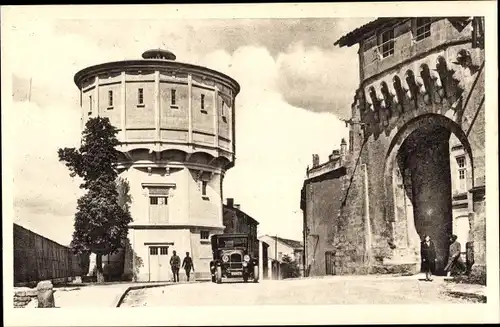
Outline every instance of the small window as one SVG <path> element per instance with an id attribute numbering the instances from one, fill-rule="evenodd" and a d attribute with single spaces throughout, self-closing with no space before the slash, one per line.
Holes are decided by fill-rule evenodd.
<path id="1" fill-rule="evenodd" d="M 460 170 L 459 173 L 459 179 L 461 180 L 465 179 L 465 172 L 464 170 Z"/>
<path id="2" fill-rule="evenodd" d="M 456 157 L 457 164 L 458 168 L 458 188 L 459 192 L 465 192 L 467 187 L 466 182 L 467 168 L 467 164 L 465 156 L 461 155 Z"/>
<path id="3" fill-rule="evenodd" d="M 160 255 L 168 255 L 168 247 L 160 247 Z"/>
<path id="4" fill-rule="evenodd" d="M 200 98 L 201 104 L 200 102 L 201 110 L 204 111 L 205 109 L 205 95 L 203 94 L 201 94 L 201 100 Z"/>
<path id="5" fill-rule="evenodd" d="M 140 105 L 144 104 L 144 97 L 143 88 L 139 88 L 138 91 L 138 104 Z"/>
<path id="6" fill-rule="evenodd" d="M 201 188 L 202 196 L 207 196 L 207 183 L 208 185 L 207 181 L 202 181 L 201 184 Z"/>
<path id="7" fill-rule="evenodd" d="M 171 105 L 174 106 L 176 105 L 176 91 L 175 89 L 171 89 Z"/>
<path id="8" fill-rule="evenodd" d="M 168 198 L 166 197 L 159 197 L 158 200 L 158 204 L 161 205 L 167 205 L 168 203 Z"/>
<path id="9" fill-rule="evenodd" d="M 158 255 L 158 248 L 156 247 L 150 247 L 150 255 Z"/>
<path id="10" fill-rule="evenodd" d="M 221 116 L 224 117 L 225 117 L 225 102 L 226 101 L 222 100 L 221 109 Z"/>
<path id="11" fill-rule="evenodd" d="M 108 107 L 113 107 L 113 92 L 114 91 L 110 90 L 108 92 Z"/>
<path id="12" fill-rule="evenodd" d="M 150 205 L 158 205 L 158 197 L 150 197 Z"/>
<path id="13" fill-rule="evenodd" d="M 394 54 L 394 31 L 395 30 L 391 29 L 382 33 L 382 42 L 379 48 L 379 49 L 382 53 L 382 57 L 385 58 Z"/>
<path id="14" fill-rule="evenodd" d="M 201 231 L 200 234 L 200 238 L 203 240 L 208 240 L 209 238 L 209 231 Z"/>
<path id="15" fill-rule="evenodd" d="M 93 113 L 92 112 L 93 106 L 93 98 L 91 94 L 89 97 L 89 114 Z"/>
<path id="16" fill-rule="evenodd" d="M 416 38 L 415 36 L 416 41 L 419 41 L 424 39 L 430 36 L 431 34 L 431 19 L 429 18 L 417 18 L 416 21 Z"/>

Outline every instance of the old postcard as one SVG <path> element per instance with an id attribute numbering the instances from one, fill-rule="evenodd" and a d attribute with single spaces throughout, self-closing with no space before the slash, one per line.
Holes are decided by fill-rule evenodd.
<path id="1" fill-rule="evenodd" d="M 80 325 L 207 325 L 498 322 L 498 167 L 496 2 L 434 2 L 202 5 L 18 6 L 2 7 L 2 113 L 4 300 L 6 326 Z"/>

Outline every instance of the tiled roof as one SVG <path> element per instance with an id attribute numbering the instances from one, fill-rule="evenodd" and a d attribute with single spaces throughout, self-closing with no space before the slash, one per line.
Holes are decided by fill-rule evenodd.
<path id="1" fill-rule="evenodd" d="M 230 207 L 225 204 L 223 204 L 223 214 L 225 215 L 230 212 L 234 215 L 232 216 L 245 216 L 250 219 L 249 220 L 257 225 L 259 224 L 259 222 L 246 213 L 239 209 L 235 207 Z"/>
<path id="2" fill-rule="evenodd" d="M 347 46 L 351 46 L 357 43 L 367 34 L 375 30 L 385 26 L 393 25 L 395 24 L 411 18 L 412 17 L 386 17 L 382 18 L 378 18 L 370 22 L 355 29 L 347 34 L 343 36 L 334 43 L 334 45 L 339 45 L 340 47 Z M 460 31 L 470 22 L 470 17 L 447 17 L 451 24 Z"/>
<path id="3" fill-rule="evenodd" d="M 283 238 L 274 236 L 270 236 L 270 238 L 271 238 L 285 244 L 290 247 L 294 249 L 303 249 L 303 245 L 302 242 L 294 240 L 288 239 Z"/>
<path id="4" fill-rule="evenodd" d="M 343 36 L 333 44 L 338 45 L 341 47 L 346 46 L 351 46 L 359 42 L 360 38 L 364 36 L 365 34 L 370 32 L 388 23 L 397 19 L 398 18 L 391 17 L 389 18 L 378 18 L 354 30 Z"/>

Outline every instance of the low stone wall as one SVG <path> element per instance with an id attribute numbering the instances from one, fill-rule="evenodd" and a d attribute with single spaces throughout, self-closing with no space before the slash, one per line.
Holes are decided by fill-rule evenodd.
<path id="1" fill-rule="evenodd" d="M 36 300 L 37 296 L 38 293 L 36 288 L 23 287 L 19 287 L 14 289 L 14 308 L 23 308 L 27 306 L 31 301 Z"/>
<path id="2" fill-rule="evenodd" d="M 54 298 L 53 293 L 54 295 L 53 283 L 49 280 L 44 281 L 40 281 L 36 286 L 36 288 L 20 287 L 14 288 L 14 308 L 23 308 L 27 307 L 34 308 L 55 308 Z"/>

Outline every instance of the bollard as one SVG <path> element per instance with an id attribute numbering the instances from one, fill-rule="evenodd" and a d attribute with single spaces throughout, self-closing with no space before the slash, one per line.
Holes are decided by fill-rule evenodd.
<path id="1" fill-rule="evenodd" d="M 54 296 L 53 293 L 54 293 L 53 286 L 51 281 L 42 281 L 37 284 L 37 292 L 38 308 L 54 308 L 55 306 Z"/>

